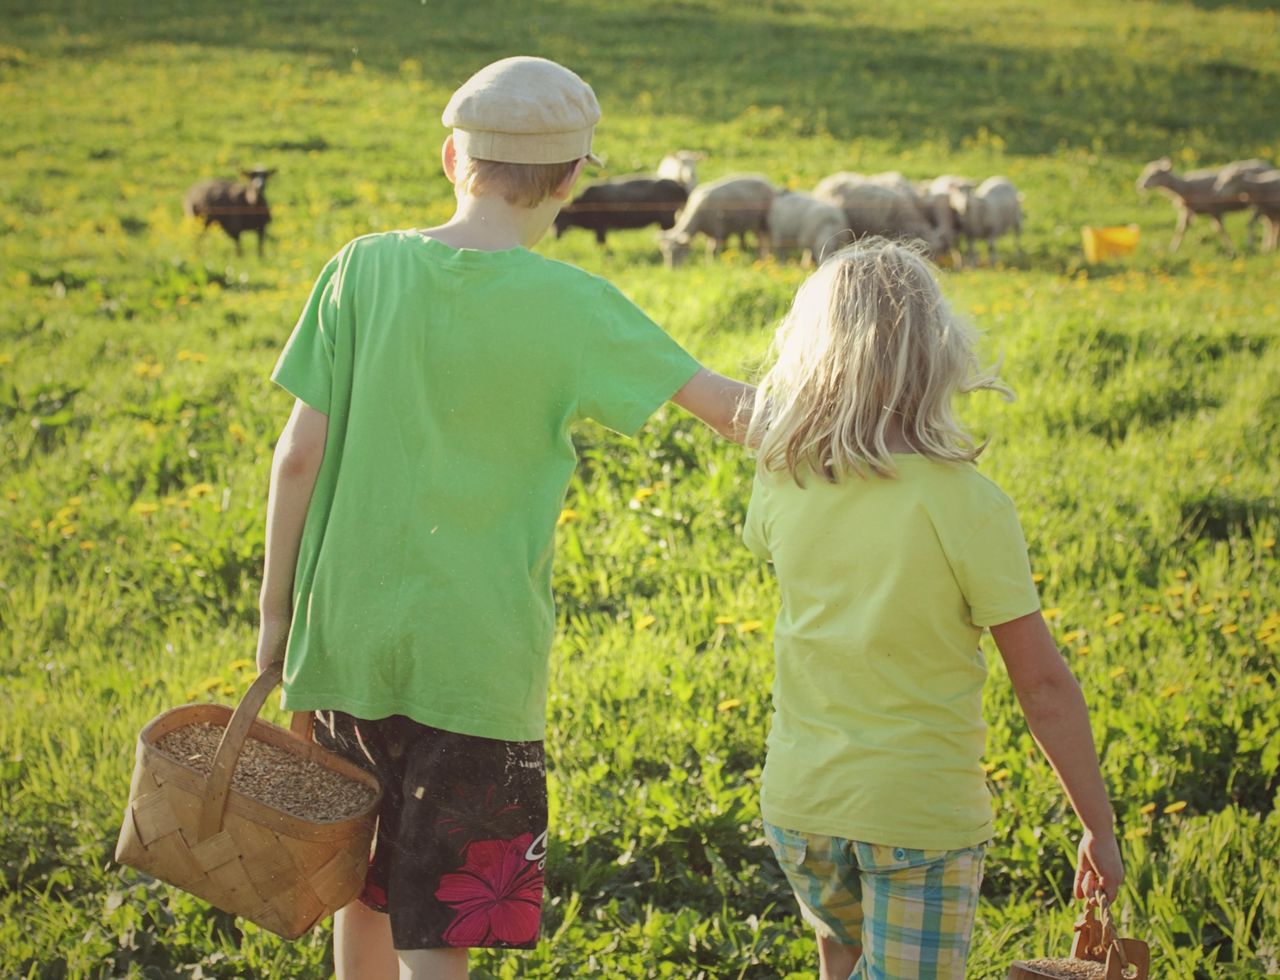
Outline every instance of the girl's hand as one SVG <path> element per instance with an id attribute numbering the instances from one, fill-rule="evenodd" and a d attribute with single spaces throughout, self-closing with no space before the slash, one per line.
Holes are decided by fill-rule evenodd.
<path id="1" fill-rule="evenodd" d="M 1077 867 L 1074 884 L 1074 894 L 1077 899 L 1084 899 L 1101 891 L 1109 902 L 1114 902 L 1125 874 L 1118 844 L 1114 832 L 1109 832 L 1098 837 L 1086 829 L 1079 844 Z"/>
<path id="2" fill-rule="evenodd" d="M 260 625 L 256 660 L 259 674 L 271 665 L 284 659 L 290 624 L 290 618 L 263 614 Z"/>

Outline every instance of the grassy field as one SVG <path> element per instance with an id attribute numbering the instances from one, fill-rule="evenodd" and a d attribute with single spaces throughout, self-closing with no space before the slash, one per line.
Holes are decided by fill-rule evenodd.
<path id="1" fill-rule="evenodd" d="M 841 0 L 496 2 L 179 4 L 0 0 L 0 590 L 0 975 L 7 977 L 325 977 L 327 929 L 290 945 L 111 863 L 138 728 L 158 711 L 195 699 L 236 700 L 249 680 L 270 450 L 290 404 L 265 378 L 321 264 L 352 235 L 442 220 L 452 200 L 438 166 L 439 112 L 453 87 L 488 60 L 516 52 L 564 60 L 594 84 L 606 112 L 596 140 L 610 174 L 646 169 L 677 147 L 706 150 L 703 179 L 745 169 L 803 189 L 836 169 L 1010 176 L 1026 195 L 1025 256 L 999 267 L 948 272 L 944 288 L 978 324 L 1019 400 L 974 397 L 963 415 L 992 445 L 982 467 L 1018 501 L 1050 623 L 1088 695 L 1131 871 L 1120 904 L 1125 933 L 1152 941 L 1158 978 L 1252 977 L 1280 973 L 1280 670 L 1280 589 L 1274 548 L 1280 523 L 1280 255 L 1227 256 L 1203 222 L 1171 256 L 1172 207 L 1133 190 L 1143 163 L 1166 152 L 1183 168 L 1254 156 L 1280 160 L 1280 25 L 1271 2 L 902 2 L 854 5 Z M 756 791 L 768 721 L 775 583 L 739 542 L 752 461 L 671 408 L 632 442 L 586 427 L 559 539 L 560 637 L 554 661 L 549 738 L 553 819 L 546 942 L 534 953 L 475 957 L 476 977 L 771 977 L 812 975 L 815 949 L 761 840 Z M 993 665 L 987 700 L 997 827 L 971 959 L 973 978 L 1002 978 L 1011 958 L 1066 953 L 1074 914 L 1068 894 L 1074 824 L 1018 713 L 1002 669 Z M 712 368 L 751 377 L 803 270 L 737 253 L 667 273 L 649 231 L 619 234 L 604 253 L 581 231 L 540 248 L 611 278 Z M 260 161 L 279 170 L 268 190 L 275 217 L 265 259 L 183 223 L 180 196 L 190 183 Z M 1079 226 L 1133 221 L 1143 228 L 1140 251 L 1122 264 L 1082 265 Z"/>

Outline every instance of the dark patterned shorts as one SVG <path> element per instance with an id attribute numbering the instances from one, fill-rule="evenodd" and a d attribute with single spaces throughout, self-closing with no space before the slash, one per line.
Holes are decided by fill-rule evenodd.
<path id="1" fill-rule="evenodd" d="M 376 911 L 389 912 L 394 948 L 407 950 L 452 947 L 534 948 L 539 936 L 547 835 L 547 804 L 543 742 L 508 742 L 458 734 L 426 726 L 400 715 L 370 722 L 339 712 L 316 711 L 315 741 L 371 771 L 382 782 L 384 794 L 362 901 Z"/>

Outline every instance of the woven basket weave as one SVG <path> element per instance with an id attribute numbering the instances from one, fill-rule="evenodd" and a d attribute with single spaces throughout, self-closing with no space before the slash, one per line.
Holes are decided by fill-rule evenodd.
<path id="1" fill-rule="evenodd" d="M 282 679 L 279 664 L 260 674 L 235 711 L 214 704 L 182 706 L 160 714 L 145 726 L 138 739 L 135 769 L 115 855 L 116 860 L 183 889 L 225 911 L 239 915 L 284 938 L 294 939 L 357 896 L 364 882 L 381 790 L 376 778 L 310 740 L 311 714 L 295 713 L 292 732 L 255 718 L 269 693 Z M 354 816 L 335 822 L 312 822 L 269 806 L 231 788 L 231 778 L 246 737 L 255 738 L 373 789 L 374 800 Z M 226 729 L 208 777 L 157 750 L 155 745 L 172 731 L 204 722 Z"/>

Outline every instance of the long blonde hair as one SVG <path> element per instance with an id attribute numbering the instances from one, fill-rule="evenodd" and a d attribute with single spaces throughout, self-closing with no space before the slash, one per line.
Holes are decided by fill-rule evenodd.
<path id="1" fill-rule="evenodd" d="M 914 247 L 881 239 L 865 239 L 834 253 L 802 284 L 774 339 L 774 363 L 759 385 L 748 433 L 748 445 L 759 445 L 759 464 L 766 470 L 788 470 L 798 484 L 807 470 L 832 483 L 844 474 L 896 476 L 887 437 L 898 428 L 911 450 L 932 460 L 973 461 L 986 445 L 976 443 L 953 415 L 951 403 L 955 393 L 991 388 L 1012 400 L 1012 393 L 992 371 L 981 371 L 974 352 L 975 330 L 951 312 L 929 263 Z"/>

